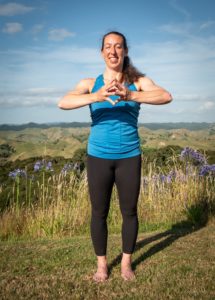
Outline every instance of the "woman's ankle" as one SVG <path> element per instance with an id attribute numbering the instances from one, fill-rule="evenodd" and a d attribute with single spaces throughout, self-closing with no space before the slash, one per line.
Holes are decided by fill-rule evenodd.
<path id="1" fill-rule="evenodd" d="M 106 256 L 97 256 L 97 263 L 98 267 L 107 267 L 107 260 Z"/>
<path id="2" fill-rule="evenodd" d="M 132 259 L 132 254 L 123 253 L 122 255 L 121 264 L 122 265 L 131 265 Z"/>

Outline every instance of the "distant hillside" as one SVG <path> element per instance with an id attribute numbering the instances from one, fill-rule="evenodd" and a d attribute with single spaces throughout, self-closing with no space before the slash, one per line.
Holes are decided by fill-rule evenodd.
<path id="1" fill-rule="evenodd" d="M 0 125 L 0 131 L 18 131 L 31 128 L 37 128 L 46 129 L 54 127 L 63 128 L 85 128 L 90 127 L 91 123 L 89 122 L 75 122 L 67 123 L 63 122 L 55 123 L 44 123 L 42 124 L 36 123 L 30 122 L 32 123 L 20 124 L 21 125 L 13 124 L 4 124 Z M 194 122 L 179 122 L 177 123 L 139 123 L 139 127 L 144 127 L 153 130 L 166 129 L 164 130 L 181 129 L 185 129 L 193 131 L 199 130 L 210 129 L 214 129 L 215 131 L 215 123 L 208 123 L 204 122 L 200 123 Z"/>
<path id="2" fill-rule="evenodd" d="M 214 128 L 215 130 L 215 123 L 208 123 L 204 122 L 200 123 L 194 122 L 191 123 L 187 122 L 179 122 L 177 123 L 143 123 L 139 124 L 139 127 L 144 127 L 153 130 L 166 129 L 164 130 L 181 129 L 186 129 L 192 131 L 202 130 L 206 129 L 210 129 Z"/>
<path id="3" fill-rule="evenodd" d="M 52 126 L 46 124 L 47 127 L 43 128 L 41 123 L 37 128 L 32 128 L 28 127 L 24 129 L 11 130 L 13 129 L 0 130 L 0 160 L 1 158 L 12 160 L 20 159 L 22 160 L 31 157 L 44 156 L 48 155 L 52 157 L 62 156 L 66 158 L 72 157 L 74 152 L 78 149 L 86 147 L 90 131 L 90 127 L 85 125 L 88 123 L 73 123 L 73 128 L 70 123 L 65 123 L 65 128 L 62 126 Z M 168 124 L 168 130 L 164 129 L 158 129 L 166 124 L 155 124 L 158 126 L 153 129 L 146 128 L 153 124 L 140 124 L 138 131 L 140 138 L 141 146 L 145 148 L 151 148 L 156 149 L 168 146 L 168 145 L 184 147 L 188 146 L 195 149 L 210 150 L 215 149 L 215 125 L 208 124 L 209 129 L 191 130 L 185 128 L 171 129 L 170 124 Z"/>
<path id="4" fill-rule="evenodd" d="M 67 123 L 63 122 L 55 123 L 37 123 L 31 122 L 29 123 L 23 124 L 17 125 L 19 124 L 4 124 L 0 125 L 0 131 L 10 131 L 10 130 L 14 131 L 18 131 L 31 128 L 35 128 L 48 129 L 53 127 L 64 128 L 83 128 L 90 127 L 91 123 L 83 122 L 75 122 Z"/>

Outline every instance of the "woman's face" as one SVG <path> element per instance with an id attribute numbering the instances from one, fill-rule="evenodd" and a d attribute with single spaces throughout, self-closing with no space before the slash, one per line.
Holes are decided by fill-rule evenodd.
<path id="1" fill-rule="evenodd" d="M 124 60 L 124 58 L 127 54 L 127 49 L 124 49 L 123 44 L 123 39 L 121 36 L 114 34 L 109 34 L 109 35 L 105 37 L 103 50 L 102 51 L 102 55 L 105 61 L 106 65 L 110 68 L 118 71 L 122 71 L 123 64 Z"/>

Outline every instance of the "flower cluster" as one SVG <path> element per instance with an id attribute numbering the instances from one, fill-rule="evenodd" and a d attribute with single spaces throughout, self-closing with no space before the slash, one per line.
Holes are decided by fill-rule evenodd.
<path id="1" fill-rule="evenodd" d="M 204 165 L 200 168 L 199 173 L 200 176 L 205 176 L 210 175 L 215 176 L 215 164 L 211 165 L 205 164 L 207 165 Z"/>
<path id="2" fill-rule="evenodd" d="M 210 175 L 215 176 L 215 165 L 209 165 L 204 155 L 195 150 L 188 147 L 187 147 L 182 150 L 180 157 L 183 160 L 191 162 L 194 166 L 198 167 L 198 175 L 201 176 L 206 176 Z M 192 168 L 194 168 L 190 165 L 187 165 L 186 170 L 186 175 L 192 175 Z"/>
<path id="3" fill-rule="evenodd" d="M 65 164 L 61 172 L 61 174 L 62 172 L 65 176 L 68 172 L 73 171 L 79 172 L 80 170 L 80 163 L 76 162 L 77 163 L 69 163 Z"/>
<path id="4" fill-rule="evenodd" d="M 153 184 L 158 186 L 161 184 L 169 184 L 177 181 L 178 182 L 186 182 L 189 178 L 199 176 L 205 176 L 210 175 L 215 176 L 215 165 L 203 165 L 197 168 L 197 169 L 191 165 L 186 166 L 186 174 L 176 170 L 172 170 L 167 174 L 166 175 L 162 173 L 158 174 L 154 174 L 151 178 L 146 176 L 142 177 L 142 182 L 144 187 L 146 187 L 150 184 Z"/>
<path id="5" fill-rule="evenodd" d="M 170 183 L 175 179 L 177 175 L 175 171 L 170 171 L 167 175 L 161 174 L 157 174 L 153 175 L 151 179 L 152 183 L 156 184 L 161 183 L 165 183 L 169 184 Z M 150 183 L 150 179 L 146 176 L 142 178 L 143 182 L 143 185 L 146 186 Z"/>
<path id="6" fill-rule="evenodd" d="M 198 151 L 188 147 L 185 147 L 182 151 L 180 155 L 180 158 L 183 160 L 192 162 L 195 165 L 202 165 L 207 164 L 207 161 L 204 155 L 199 152 Z"/>
<path id="7" fill-rule="evenodd" d="M 72 170 L 73 170 L 74 165 L 71 163 L 67 163 L 67 165 L 66 163 L 61 171 L 61 173 L 63 173 L 65 175 Z"/>
<path id="8" fill-rule="evenodd" d="M 160 177 L 161 182 L 164 183 L 171 183 L 173 179 L 174 176 L 173 176 L 170 174 L 165 175 L 161 174 Z"/>
<path id="9" fill-rule="evenodd" d="M 20 169 L 16 169 L 14 170 L 9 173 L 9 177 L 10 177 L 14 179 L 18 177 L 26 177 L 27 175 L 25 170 Z"/>
<path id="10" fill-rule="evenodd" d="M 34 171 L 36 172 L 41 170 L 46 171 L 53 171 L 52 164 L 52 162 L 48 161 L 50 162 L 47 162 L 44 160 L 40 161 L 37 161 L 34 166 Z"/>

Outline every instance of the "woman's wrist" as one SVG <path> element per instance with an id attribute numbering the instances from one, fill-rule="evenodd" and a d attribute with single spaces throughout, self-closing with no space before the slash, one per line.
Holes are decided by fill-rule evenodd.
<path id="1" fill-rule="evenodd" d="M 139 92 L 137 91 L 130 91 L 130 99 L 129 100 L 138 102 L 138 97 L 137 97 Z"/>
<path id="2" fill-rule="evenodd" d="M 90 99 L 92 103 L 100 101 L 99 100 L 98 93 L 96 92 L 89 94 L 91 95 L 91 99 Z"/>
<path id="3" fill-rule="evenodd" d="M 132 91 L 129 90 L 128 96 L 127 100 L 134 101 L 135 101 L 135 93 L 136 92 Z"/>
<path id="4" fill-rule="evenodd" d="M 131 91 L 128 89 L 126 90 L 125 101 L 127 101 L 131 100 Z"/>

